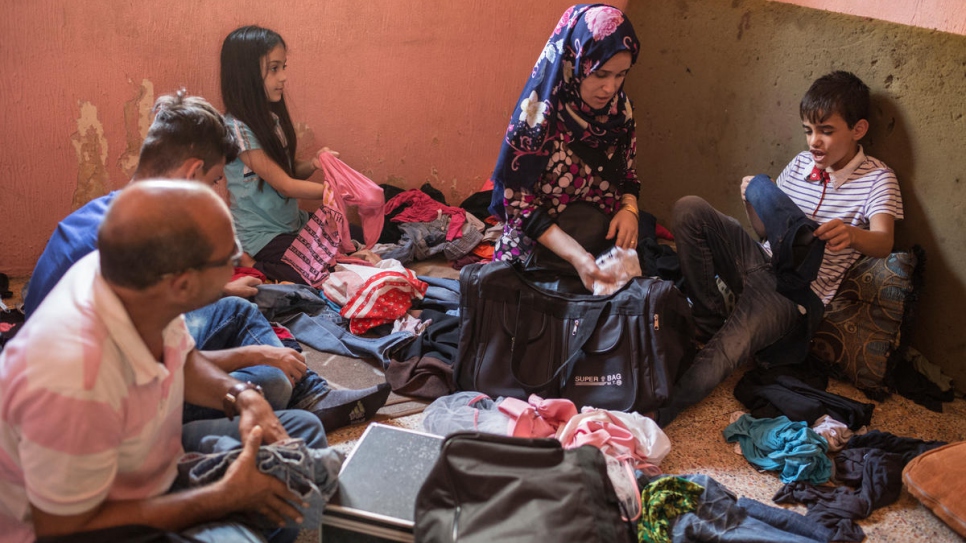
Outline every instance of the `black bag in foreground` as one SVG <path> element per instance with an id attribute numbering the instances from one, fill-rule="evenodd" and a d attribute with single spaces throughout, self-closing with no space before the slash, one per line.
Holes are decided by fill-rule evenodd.
<path id="1" fill-rule="evenodd" d="M 566 451 L 556 439 L 526 439 L 471 432 L 452 433 L 444 442 L 439 457 L 416 497 L 414 539 L 422 543 L 456 542 L 465 543 L 584 542 L 621 543 L 634 541 L 629 524 L 622 520 L 617 496 L 608 476 L 605 458 L 599 449 L 587 445 Z"/>
<path id="2" fill-rule="evenodd" d="M 460 272 L 460 335 L 453 375 L 459 389 L 526 400 L 531 393 L 546 398 L 567 398 L 579 408 L 586 406 L 619 411 L 646 413 L 664 404 L 680 370 L 694 358 L 693 321 L 686 297 L 669 281 L 653 278 L 636 277 L 614 295 L 604 296 L 558 292 L 543 287 L 538 273 L 521 271 L 506 262 L 467 265 Z"/>

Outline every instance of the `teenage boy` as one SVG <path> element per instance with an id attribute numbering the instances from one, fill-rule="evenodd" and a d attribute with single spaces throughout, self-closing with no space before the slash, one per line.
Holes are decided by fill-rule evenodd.
<path id="1" fill-rule="evenodd" d="M 857 76 L 840 70 L 816 79 L 801 101 L 800 112 L 808 147 L 788 164 L 773 185 L 766 176 L 744 177 L 740 190 L 756 234 L 772 242 L 757 243 L 734 218 L 721 214 L 700 197 L 685 196 L 674 206 L 672 223 L 682 270 L 686 280 L 699 338 L 708 341 L 676 384 L 667 403 L 654 414 L 659 425 L 667 426 L 682 410 L 702 400 L 735 369 L 761 351 L 795 336 L 795 330 L 807 330 L 796 345 L 804 353 L 804 342 L 841 283 L 844 272 L 862 255 L 885 258 L 893 248 L 895 220 L 903 218 L 902 198 L 894 172 L 877 159 L 867 156 L 859 142 L 868 131 L 869 89 Z M 781 270 L 802 271 L 807 253 L 818 254 L 807 280 L 794 276 L 805 287 L 796 293 Z M 738 297 L 733 311 L 729 316 L 716 282 L 717 275 Z M 777 225 L 804 225 L 804 235 L 768 232 L 765 226 Z M 779 251 L 775 241 L 786 239 L 790 242 Z M 779 216 L 780 220 L 761 220 L 757 215 Z M 779 254 L 791 264 L 779 266 Z M 813 326 L 803 326 L 811 318 Z"/>

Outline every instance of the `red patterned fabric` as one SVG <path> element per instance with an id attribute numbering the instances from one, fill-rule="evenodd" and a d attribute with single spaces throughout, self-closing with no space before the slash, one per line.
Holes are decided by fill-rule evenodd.
<path id="1" fill-rule="evenodd" d="M 405 273 L 394 271 L 385 271 L 370 277 L 346 303 L 342 308 L 341 315 L 350 319 L 349 329 L 351 333 L 358 335 L 364 333 L 373 327 L 394 321 L 406 313 L 411 306 L 413 298 L 422 299 L 429 285 L 418 279 L 413 271 L 406 269 Z"/>

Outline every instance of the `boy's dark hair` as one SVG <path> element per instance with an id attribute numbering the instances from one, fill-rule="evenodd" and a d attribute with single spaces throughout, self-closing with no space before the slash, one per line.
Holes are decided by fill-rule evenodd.
<path id="1" fill-rule="evenodd" d="M 859 120 L 868 119 L 870 99 L 869 87 L 856 76 L 850 72 L 842 71 L 835 71 L 818 79 L 813 83 L 805 94 L 800 105 L 800 117 L 816 125 L 835 113 L 839 113 L 846 122 L 849 128 L 853 128 Z"/>
<path id="2" fill-rule="evenodd" d="M 261 60 L 277 46 L 287 47 L 281 36 L 272 30 L 256 26 L 244 26 L 230 33 L 223 42 L 220 57 L 220 80 L 222 96 L 226 112 L 246 124 L 257 139 L 264 151 L 290 176 L 294 176 L 295 153 L 297 144 L 295 131 L 287 109 L 284 96 L 279 102 L 270 102 L 266 95 Z M 284 139 L 277 133 L 275 121 L 277 115 Z M 259 191 L 263 186 L 263 180 L 259 179 Z"/>
<path id="3" fill-rule="evenodd" d="M 139 179 L 154 177 L 164 177 L 189 159 L 196 158 L 203 161 L 203 172 L 207 171 L 223 159 L 226 164 L 235 160 L 238 153 L 238 147 L 232 132 L 228 130 L 223 117 L 215 108 L 201 97 L 187 95 L 183 88 L 174 94 L 164 95 L 158 98 L 154 106 L 155 117 L 141 147 L 138 166 L 133 177 Z"/>

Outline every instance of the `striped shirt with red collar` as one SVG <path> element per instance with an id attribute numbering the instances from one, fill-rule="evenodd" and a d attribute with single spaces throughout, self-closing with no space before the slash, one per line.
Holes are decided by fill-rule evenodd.
<path id="1" fill-rule="evenodd" d="M 860 145 L 858 153 L 845 167 L 836 171 L 829 171 L 830 181 L 823 191 L 823 183 L 807 180 L 815 165 L 811 153 L 806 151 L 799 154 L 788 164 L 775 182 L 806 214 L 821 225 L 837 217 L 846 224 L 868 230 L 871 216 L 882 213 L 888 214 L 896 220 L 903 219 L 903 205 L 899 186 L 894 172 L 880 160 L 867 156 Z M 812 282 L 811 288 L 826 305 L 834 296 L 846 271 L 862 254 L 850 247 L 839 251 L 832 251 L 827 248 L 816 280 Z"/>

